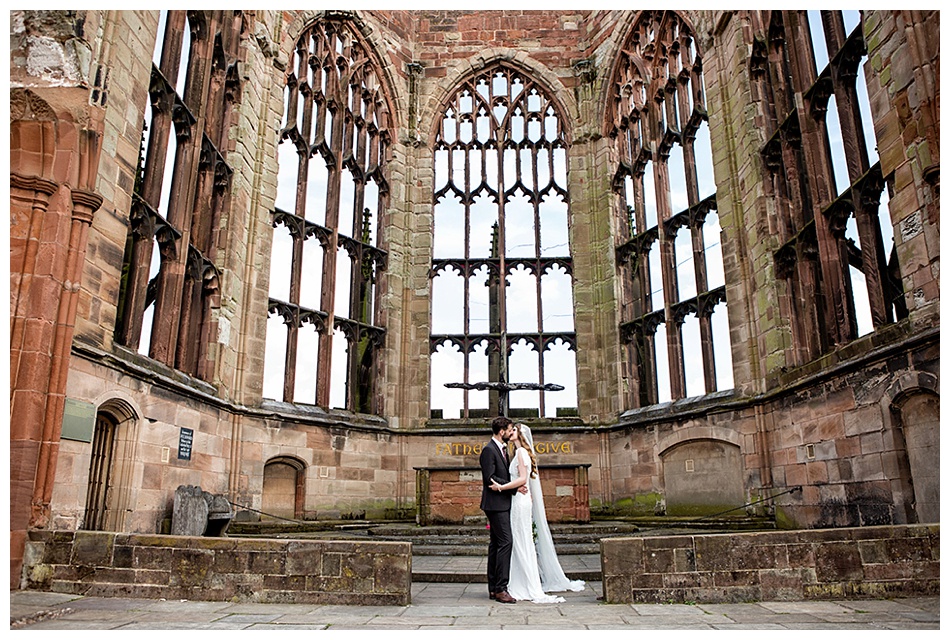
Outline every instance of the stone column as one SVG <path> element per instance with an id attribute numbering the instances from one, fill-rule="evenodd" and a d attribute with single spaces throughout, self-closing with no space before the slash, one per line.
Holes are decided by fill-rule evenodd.
<path id="1" fill-rule="evenodd" d="M 57 104 L 75 104 L 76 97 L 82 97 L 83 123 L 76 123 L 70 110 L 57 111 L 34 91 L 14 89 L 11 96 L 11 277 L 11 445 L 11 587 L 17 587 L 27 529 L 47 527 L 65 398 L 66 380 L 87 237 L 93 214 L 103 201 L 93 190 L 97 172 L 102 127 L 101 112 L 88 108 L 86 91 L 57 90 Z"/>

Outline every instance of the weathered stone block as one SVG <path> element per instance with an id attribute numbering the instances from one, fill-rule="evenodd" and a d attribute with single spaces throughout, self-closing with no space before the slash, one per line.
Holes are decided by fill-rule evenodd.
<path id="1" fill-rule="evenodd" d="M 172 549 L 170 560 L 171 579 L 170 584 L 174 586 L 184 586 L 189 587 L 202 585 L 211 575 L 214 558 L 212 552 L 192 549 Z"/>
<path id="2" fill-rule="evenodd" d="M 860 580 L 863 576 L 863 570 L 859 550 L 852 542 L 828 542 L 818 546 L 815 554 L 816 570 L 819 581 L 823 582 L 843 579 L 850 580 Z"/>
<path id="3" fill-rule="evenodd" d="M 77 531 L 72 548 L 71 562 L 80 565 L 110 565 L 112 561 L 114 534 L 98 532 Z"/>

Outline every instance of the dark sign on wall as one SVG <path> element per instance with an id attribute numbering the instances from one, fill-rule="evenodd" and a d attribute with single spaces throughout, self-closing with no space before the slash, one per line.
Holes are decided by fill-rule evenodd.
<path id="1" fill-rule="evenodd" d="M 190 460 L 191 458 L 193 435 L 193 430 L 188 428 L 181 428 L 178 449 L 178 459 L 183 460 Z"/>

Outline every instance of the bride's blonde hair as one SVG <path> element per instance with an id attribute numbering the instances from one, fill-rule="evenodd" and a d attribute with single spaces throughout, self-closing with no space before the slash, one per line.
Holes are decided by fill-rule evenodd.
<path id="1" fill-rule="evenodd" d="M 518 422 L 515 426 L 518 433 L 518 439 L 521 444 L 523 449 L 525 449 L 530 459 L 531 465 L 530 478 L 536 478 L 538 469 L 536 456 L 533 450 L 533 447 L 529 445 L 524 436 L 522 429 L 523 425 Z"/>

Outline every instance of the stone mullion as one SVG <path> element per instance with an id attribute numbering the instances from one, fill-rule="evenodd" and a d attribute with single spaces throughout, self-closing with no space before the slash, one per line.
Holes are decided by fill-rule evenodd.
<path id="1" fill-rule="evenodd" d="M 652 311 L 651 277 L 649 263 L 649 247 L 640 247 L 638 241 L 637 252 L 638 265 L 637 272 L 640 288 L 639 292 L 634 292 L 632 313 L 634 318 L 640 317 Z M 641 172 L 634 177 L 633 185 L 636 203 L 635 214 L 637 221 L 637 229 L 646 231 L 645 226 L 646 222 L 645 203 L 645 174 Z"/>
<path id="2" fill-rule="evenodd" d="M 718 390 L 715 359 L 715 347 L 712 329 L 712 312 L 707 313 L 701 313 L 698 317 L 700 332 L 705 390 L 707 394 Z"/>
<path id="3" fill-rule="evenodd" d="M 179 338 L 175 353 L 175 368 L 197 377 L 199 345 L 204 343 L 204 333 L 201 328 L 201 320 L 205 313 L 206 302 L 202 293 L 203 289 L 202 274 L 203 265 L 199 262 L 197 272 L 185 277 L 181 312 Z M 198 161 L 204 168 L 199 168 L 196 185 L 191 227 L 191 240 L 190 249 L 198 254 L 198 260 L 211 257 L 215 196 L 214 198 L 215 165 L 218 158 L 214 148 L 210 146 L 210 139 L 204 152 L 206 157 Z M 193 258 L 185 257 L 189 261 Z"/>
<path id="4" fill-rule="evenodd" d="M 195 192 L 190 224 L 191 245 L 204 256 L 210 259 L 212 255 L 212 236 L 214 228 L 214 200 L 215 168 L 219 158 L 216 149 L 211 145 L 210 138 L 205 137 L 201 144 L 202 148 L 199 152 L 200 159 L 196 177 Z"/>
<path id="5" fill-rule="evenodd" d="M 195 116 L 195 121 L 176 131 L 179 143 L 176 155 L 167 220 L 180 234 L 177 261 L 164 264 L 160 270 L 149 356 L 171 366 L 178 366 L 179 354 L 185 355 L 191 349 L 187 345 L 182 352 L 179 348 L 181 341 L 194 342 L 201 339 L 191 321 L 198 310 L 190 307 L 196 302 L 185 295 L 185 283 L 195 222 L 195 217 L 207 212 L 205 205 L 199 201 L 199 177 L 206 127 L 213 41 L 207 32 L 200 34 L 193 31 L 190 51 L 186 52 L 177 47 L 178 59 L 187 55 L 186 86 L 182 101 Z M 176 17 L 176 24 L 186 28 L 187 24 L 183 15 Z M 172 64 L 177 70 L 179 66 L 175 59 Z M 170 85 L 175 86 L 176 82 L 170 79 Z M 164 49 L 162 61 L 166 65 Z M 175 42 L 182 42 L 176 36 Z M 190 352 L 185 358 L 191 359 Z M 188 373 L 196 373 L 189 368 Z"/>
<path id="6" fill-rule="evenodd" d="M 170 10 L 167 13 L 165 34 L 158 35 L 162 40 L 162 50 L 159 67 L 162 74 L 172 88 L 176 87 L 182 53 L 184 30 L 188 28 L 186 11 Z"/>
<path id="7" fill-rule="evenodd" d="M 650 332 L 645 334 L 643 338 L 644 347 L 642 352 L 643 360 L 642 372 L 645 379 L 640 382 L 645 383 L 646 389 L 646 404 L 647 406 L 659 403 L 659 394 L 656 349 L 657 349 L 655 329 L 656 330 L 655 326 Z M 667 344 L 662 346 L 667 349 Z"/>
<path id="8" fill-rule="evenodd" d="M 800 311 L 797 332 L 800 340 L 796 341 L 798 365 L 817 356 L 823 349 L 824 340 L 819 311 L 822 306 L 819 297 L 828 290 L 819 285 L 821 279 L 819 265 L 804 257 L 804 252 L 799 244 L 795 298 Z M 792 229 L 793 234 L 801 234 L 810 221 L 814 221 L 816 196 L 812 180 L 805 180 L 802 163 L 808 164 L 807 148 L 813 134 L 806 135 L 808 120 L 807 111 L 797 108 L 789 114 L 788 118 L 796 118 L 802 131 L 794 141 L 788 132 L 783 133 L 783 167 L 789 183 L 789 196 L 795 223 Z M 811 50 L 803 48 L 794 36 L 802 33 L 801 28 L 794 28 L 801 16 L 796 12 L 785 12 L 786 33 L 794 34 L 792 38 L 786 40 L 789 66 L 788 72 L 792 79 L 792 84 L 786 87 L 789 93 L 797 94 L 796 103 L 801 104 L 801 95 L 810 83 L 806 84 L 803 74 L 814 82 L 814 65 L 810 63 Z M 810 197 L 810 203 L 805 200 L 806 192 Z M 825 311 L 825 317 L 835 317 Z M 807 23 L 804 28 L 807 34 Z"/>
<path id="9" fill-rule="evenodd" d="M 811 111 L 811 103 L 803 97 L 816 81 L 812 43 L 806 17 L 803 11 L 788 12 L 793 43 L 799 45 L 791 48 L 790 54 L 792 76 L 796 81 L 797 103 L 805 107 L 799 111 L 799 123 L 805 163 L 809 170 L 808 190 L 811 200 L 811 217 L 814 221 L 817 241 L 822 283 L 822 300 L 819 304 L 823 309 L 826 327 L 822 333 L 821 350 L 849 341 L 851 332 L 851 321 L 846 302 L 847 291 L 840 255 L 840 248 L 821 209 L 831 203 L 835 196 L 829 191 L 833 180 L 823 110 L 815 116 Z"/>
<path id="10" fill-rule="evenodd" d="M 796 294 L 798 305 L 804 320 L 800 328 L 800 346 L 798 350 L 801 358 L 798 365 L 819 356 L 825 345 L 822 317 L 823 309 L 819 299 L 824 291 L 821 285 L 821 266 L 817 259 L 817 247 L 812 246 L 807 248 L 799 247 L 798 252 L 797 285 Z"/>
<path id="11" fill-rule="evenodd" d="M 475 127 L 475 119 L 473 115 L 472 142 L 465 148 L 466 160 L 464 176 L 465 182 L 464 186 L 463 213 L 463 222 L 464 226 L 463 235 L 463 252 L 465 269 L 462 274 L 463 278 L 463 333 L 466 339 L 466 345 L 462 348 L 463 362 L 463 374 L 462 381 L 466 383 L 470 382 L 470 368 L 471 352 L 468 342 L 471 332 L 471 280 L 472 276 L 470 259 L 471 255 L 471 185 L 472 181 L 471 170 L 471 157 L 474 150 L 472 145 L 477 138 L 477 131 Z M 469 389 L 463 389 L 461 416 L 468 417 L 469 413 L 470 393 Z M 484 179 L 484 152 L 482 150 L 480 166 L 482 170 L 480 178 Z M 473 113 L 475 109 L 475 101 L 473 97 Z"/>
<path id="12" fill-rule="evenodd" d="M 499 380 L 508 381 L 508 345 L 504 337 L 507 331 L 507 289 L 506 240 L 504 165 L 504 143 L 507 133 L 499 128 L 496 133 L 496 145 L 494 150 L 497 156 L 496 188 L 498 196 L 498 211 L 497 256 L 499 262 L 497 296 L 495 307 L 498 313 L 498 325 L 502 338 L 499 343 L 498 358 L 498 364 Z M 495 396 L 497 404 L 490 404 L 493 408 L 501 404 L 497 392 L 490 392 L 490 397 Z M 491 83 L 489 79 L 489 88 L 491 91 Z"/>
<path id="13" fill-rule="evenodd" d="M 848 173 L 851 184 L 856 183 L 869 169 L 867 152 L 865 140 L 862 134 L 861 115 L 858 106 L 857 93 L 853 78 L 848 85 L 844 85 L 842 80 L 837 72 L 832 73 L 834 92 Z"/>
<path id="14" fill-rule="evenodd" d="M 129 231 L 132 237 L 132 244 L 125 290 L 125 301 L 122 318 L 119 319 L 119 332 L 118 341 L 125 346 L 133 350 L 137 350 L 141 341 L 141 337 L 150 271 L 150 267 L 155 244 L 154 229 L 150 224 L 146 234 L 140 234 L 134 226 Z M 149 212 L 143 215 L 150 216 Z"/>
<path id="15" fill-rule="evenodd" d="M 218 289 L 220 285 L 216 275 L 214 279 L 214 285 L 213 290 L 203 275 L 200 285 L 200 314 L 197 321 L 197 332 L 198 338 L 196 348 L 197 361 L 195 365 L 196 376 L 203 380 L 211 380 L 215 366 L 219 368 L 221 361 L 218 357 L 213 361 L 209 359 L 209 354 L 214 337 L 214 332 L 217 326 L 210 310 L 215 306 L 220 307 L 220 293 Z M 205 274 L 211 267 L 205 266 Z"/>
<path id="16" fill-rule="evenodd" d="M 143 325 L 143 317 L 146 307 L 146 288 L 148 284 L 154 241 L 151 234 L 139 236 L 133 226 L 131 232 L 134 236 L 126 284 L 126 300 L 120 325 L 120 343 L 132 349 L 137 349 L 141 341 L 141 333 Z M 150 127 L 148 153 L 145 164 L 141 193 L 142 200 L 154 211 L 158 211 L 167 156 L 169 136 L 173 133 L 171 110 L 174 96 L 167 94 L 157 97 L 153 107 Z M 146 217 L 151 213 L 143 213 Z"/>
<path id="17" fill-rule="evenodd" d="M 846 263 L 842 258 L 842 244 L 832 231 L 827 217 L 821 213 L 821 208 L 831 203 L 832 195 L 827 191 L 831 178 L 830 156 L 824 142 L 827 138 L 824 122 L 820 121 L 812 131 L 807 125 L 803 125 L 803 145 L 805 149 L 807 163 L 816 179 L 807 181 L 812 196 L 814 221 L 819 253 L 819 261 L 823 285 L 824 311 L 827 322 L 825 330 L 830 344 L 823 345 L 823 349 L 851 340 L 851 315 L 848 303 L 851 297 L 844 274 Z"/>
<path id="18" fill-rule="evenodd" d="M 364 318 L 363 312 L 365 283 L 372 279 L 372 274 L 364 278 L 363 271 L 363 261 L 365 257 L 362 242 L 368 242 L 369 222 L 363 215 L 364 206 L 365 170 L 363 153 L 358 151 L 354 160 L 360 169 L 352 174 L 354 184 L 353 199 L 353 237 L 356 254 L 352 256 L 350 299 L 351 318 L 362 323 L 373 324 L 368 318 Z M 361 97 L 359 92 L 354 92 L 355 109 L 351 114 L 351 119 L 344 125 L 350 131 L 356 142 L 358 149 L 364 149 L 362 128 L 357 125 L 355 114 L 359 112 Z M 354 357 L 352 361 L 358 364 L 358 358 Z M 358 385 L 352 383 L 351 388 L 356 389 Z"/>
<path id="19" fill-rule="evenodd" d="M 333 110 L 333 125 L 330 134 L 330 147 L 334 162 L 328 173 L 326 208 L 326 226 L 331 232 L 326 251 L 324 251 L 323 274 L 321 297 L 321 308 L 327 315 L 326 325 L 319 337 L 317 406 L 328 407 L 330 402 L 330 390 L 334 328 L 334 310 L 336 290 L 336 267 L 339 248 L 339 233 L 338 229 L 343 157 L 342 146 L 344 118 L 339 107 L 339 79 L 332 75 L 327 81 L 328 97 L 327 108 Z"/>
<path id="20" fill-rule="evenodd" d="M 284 402 L 294 402 L 297 353 L 299 335 L 301 324 L 299 317 L 299 307 L 295 306 L 292 321 L 285 321 L 287 328 L 287 334 L 284 367 L 284 381 L 282 393 Z"/>
<path id="21" fill-rule="evenodd" d="M 794 341 L 797 363 L 802 363 L 817 355 L 820 347 L 813 343 L 821 333 L 820 324 L 817 319 L 816 312 L 818 305 L 817 298 L 821 291 L 815 265 L 804 261 L 800 251 L 796 269 L 798 274 L 792 287 L 795 306 L 799 312 L 792 316 L 791 321 L 794 326 L 793 334 L 799 337 Z M 777 182 L 785 181 L 786 197 L 779 200 L 780 211 L 784 210 L 783 218 L 789 225 L 788 231 L 792 236 L 802 232 L 807 224 L 806 207 L 804 197 L 806 186 L 803 182 L 801 167 L 801 140 L 791 141 L 785 135 L 782 144 L 782 166 L 776 173 Z"/>
<path id="22" fill-rule="evenodd" d="M 538 150 L 536 146 L 530 145 L 532 185 L 533 185 L 532 202 L 535 230 L 535 280 L 537 304 L 536 309 L 536 317 L 538 336 L 538 380 L 539 384 L 545 384 L 546 380 L 544 373 L 544 354 L 546 350 L 543 338 L 544 331 L 543 320 L 544 306 L 542 294 L 542 281 L 543 273 L 540 260 L 542 255 L 540 206 L 542 199 L 539 192 L 538 175 Z M 553 180 L 555 175 L 553 163 L 554 147 L 545 140 L 541 140 L 547 149 L 548 171 Z M 539 417 L 545 417 L 545 395 L 544 391 L 539 391 Z"/>
<path id="23" fill-rule="evenodd" d="M 175 368 L 191 375 L 196 375 L 197 363 L 197 343 L 200 342 L 199 322 L 202 307 L 201 290 L 202 285 L 200 263 L 195 264 L 202 259 L 191 251 L 189 253 L 183 285 L 179 327 L 179 338 L 175 351 Z"/>
<path id="24" fill-rule="evenodd" d="M 889 315 L 883 293 L 882 272 L 883 244 L 877 219 L 870 211 L 874 207 L 852 186 L 852 199 L 855 217 L 862 249 L 862 271 L 865 275 L 873 327 L 878 327 L 888 322 Z M 852 185 L 856 185 L 869 168 L 866 144 L 862 131 L 861 115 L 858 106 L 854 75 L 848 74 L 849 82 L 835 69 L 832 78 L 849 176 Z M 839 12 L 835 12 L 828 18 L 832 21 L 828 28 L 835 34 L 834 38 L 829 37 L 829 56 L 833 56 L 845 41 L 844 26 Z"/>
<path id="25" fill-rule="evenodd" d="M 887 265 L 877 210 L 878 205 L 863 195 L 854 199 L 856 224 L 861 245 L 862 271 L 865 276 L 873 326 L 877 328 L 891 321 L 891 316 L 884 292 L 884 275 Z"/>
<path id="26" fill-rule="evenodd" d="M 191 339 L 179 335 L 184 278 L 191 236 L 190 225 L 185 224 L 185 211 L 192 212 L 197 169 L 200 158 L 200 139 L 195 139 L 196 133 L 203 130 L 203 119 L 199 120 L 190 126 L 187 137 L 179 142 L 175 169 L 172 180 L 168 219 L 170 225 L 182 234 L 177 241 L 178 249 L 175 261 L 163 261 L 159 272 L 149 356 L 172 367 L 178 338 Z"/>
<path id="27" fill-rule="evenodd" d="M 671 217 L 670 203 L 669 170 L 665 153 L 660 161 L 655 163 L 654 172 L 657 206 L 658 230 L 658 239 L 660 250 L 661 276 L 664 288 L 664 310 L 667 327 L 667 347 L 672 399 L 677 399 L 685 396 L 685 376 L 682 358 L 682 349 L 679 324 L 672 322 L 672 305 L 678 289 L 675 268 L 675 258 L 673 246 L 674 237 L 667 237 L 664 222 Z"/>

